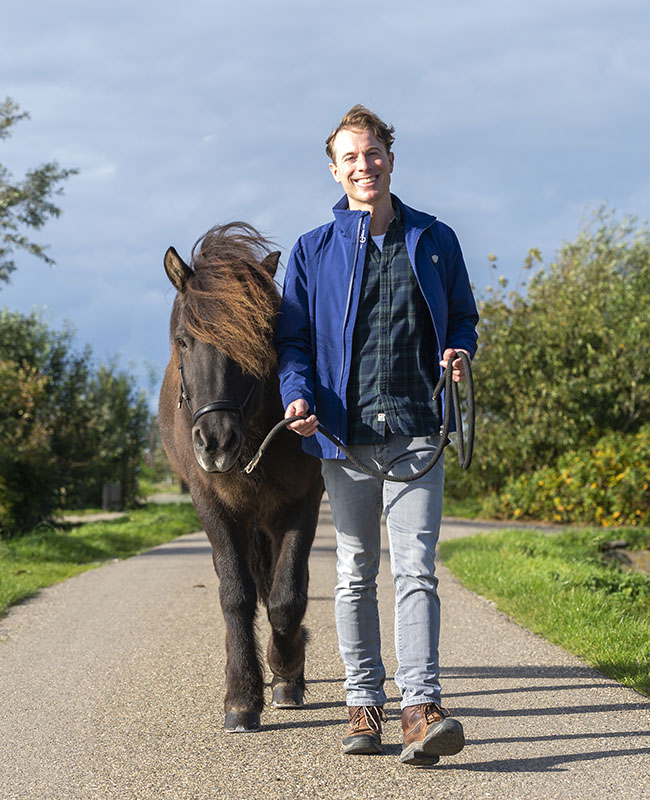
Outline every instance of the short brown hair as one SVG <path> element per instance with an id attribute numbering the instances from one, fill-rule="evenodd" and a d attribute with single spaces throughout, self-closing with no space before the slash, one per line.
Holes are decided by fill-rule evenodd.
<path id="1" fill-rule="evenodd" d="M 394 141 L 394 127 L 385 123 L 374 113 L 360 104 L 356 104 L 344 115 L 339 124 L 326 139 L 326 152 L 329 158 L 334 162 L 334 141 L 338 133 L 342 130 L 368 130 L 385 146 L 387 153 L 391 153 L 391 147 Z"/>

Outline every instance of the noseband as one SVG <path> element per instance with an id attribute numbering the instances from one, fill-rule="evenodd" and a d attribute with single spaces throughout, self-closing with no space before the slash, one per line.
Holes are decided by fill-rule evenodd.
<path id="1" fill-rule="evenodd" d="M 179 347 L 179 364 L 178 368 L 180 383 L 180 392 L 177 408 L 181 409 L 184 400 L 192 416 L 192 426 L 196 425 L 197 421 L 205 414 L 217 411 L 226 410 L 237 412 L 244 423 L 247 418 L 249 409 L 247 409 L 257 387 L 257 383 L 255 380 L 242 404 L 229 400 L 220 400 L 211 402 L 204 405 L 193 411 L 188 393 L 185 388 L 184 381 L 182 355 L 182 349 Z"/>

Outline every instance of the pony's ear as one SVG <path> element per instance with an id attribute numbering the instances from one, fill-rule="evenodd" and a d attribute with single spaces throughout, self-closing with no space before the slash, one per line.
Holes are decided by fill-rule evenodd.
<path id="1" fill-rule="evenodd" d="M 182 259 L 178 254 L 174 247 L 169 247 L 164 256 L 164 267 L 169 280 L 178 291 L 182 292 L 189 278 L 193 275 L 193 271 Z"/>
<path id="2" fill-rule="evenodd" d="M 273 277 L 276 273 L 281 253 L 280 251 L 274 251 L 265 257 L 261 263 L 261 264 L 270 274 Z"/>

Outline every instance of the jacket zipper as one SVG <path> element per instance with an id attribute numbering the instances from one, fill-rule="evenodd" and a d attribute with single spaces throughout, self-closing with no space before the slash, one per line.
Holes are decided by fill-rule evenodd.
<path id="1" fill-rule="evenodd" d="M 360 250 L 367 240 L 365 235 L 366 229 L 366 222 L 365 215 L 360 217 L 357 228 L 355 255 L 351 272 L 342 329 L 342 345 L 341 349 L 342 355 L 341 367 L 339 379 L 339 398 L 342 394 L 342 388 L 344 369 L 346 357 L 345 336 L 345 332 L 350 311 L 354 279 Z M 339 435 L 341 435 L 342 425 L 342 419 L 340 415 L 339 420 Z"/>

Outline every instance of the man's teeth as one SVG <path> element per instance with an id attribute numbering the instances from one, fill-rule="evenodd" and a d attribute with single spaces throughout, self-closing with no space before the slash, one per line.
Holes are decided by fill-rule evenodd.
<path id="1" fill-rule="evenodd" d="M 368 178 L 360 179 L 356 182 L 361 185 L 367 185 L 372 183 L 375 181 L 375 177 L 370 177 Z"/>

